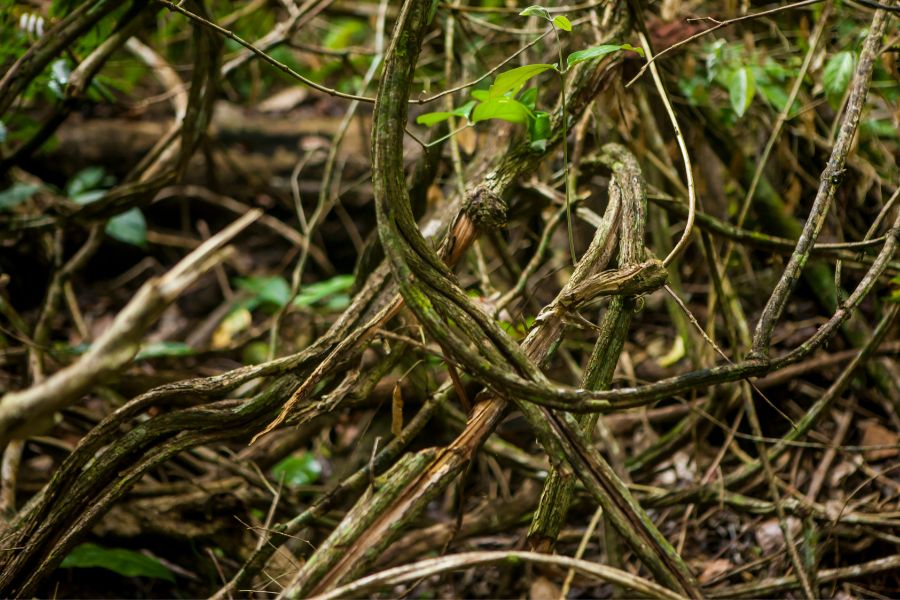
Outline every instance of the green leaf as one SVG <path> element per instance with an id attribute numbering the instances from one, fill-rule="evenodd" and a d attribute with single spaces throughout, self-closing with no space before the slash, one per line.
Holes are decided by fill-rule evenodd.
<path id="1" fill-rule="evenodd" d="M 147 242 L 147 226 L 146 221 L 141 211 L 135 207 L 125 212 L 111 218 L 106 224 L 105 231 L 109 236 L 119 241 L 140 247 L 145 247 Z"/>
<path id="2" fill-rule="evenodd" d="M 485 90 L 473 90 L 470 95 L 477 101 L 485 101 L 489 99 L 489 94 L 488 90 Z"/>
<path id="3" fill-rule="evenodd" d="M 878 137 L 886 139 L 896 139 L 900 138 L 900 134 L 891 121 L 887 119 L 877 120 L 879 119 L 869 119 L 860 123 L 860 131 L 864 134 L 868 136 Z"/>
<path id="4" fill-rule="evenodd" d="M 158 342 L 152 342 L 142 345 L 140 350 L 134 360 L 144 360 L 153 358 L 168 357 L 180 357 L 193 355 L 195 353 L 193 348 L 183 342 L 163 341 Z"/>
<path id="5" fill-rule="evenodd" d="M 339 275 L 330 279 L 312 284 L 303 287 L 292 303 L 296 306 L 310 306 L 346 291 L 350 289 L 353 284 L 354 279 L 352 275 Z"/>
<path id="6" fill-rule="evenodd" d="M 96 166 L 92 166 L 81 170 L 70 179 L 66 187 L 67 195 L 72 198 L 90 190 L 94 190 L 101 185 L 106 175 L 105 171 L 102 167 Z"/>
<path id="7" fill-rule="evenodd" d="M 538 90 L 536 87 L 526 89 L 519 97 L 518 100 L 520 102 L 528 108 L 533 111 L 536 105 Z"/>
<path id="8" fill-rule="evenodd" d="M 558 28 L 565 31 L 570 32 L 572 31 L 572 25 L 568 18 L 562 15 L 559 15 L 553 18 L 552 23 Z"/>
<path id="9" fill-rule="evenodd" d="M 780 111 L 784 109 L 788 101 L 788 95 L 780 85 L 759 83 L 758 88 L 761 95 L 775 110 Z"/>
<path id="10" fill-rule="evenodd" d="M 612 44 L 606 44 L 589 48 L 571 53 L 567 58 L 567 66 L 571 67 L 579 63 L 602 57 L 617 51 L 625 50 L 635 52 L 642 56 L 644 55 L 643 49 L 635 47 L 629 44 L 614 45 Z"/>
<path id="11" fill-rule="evenodd" d="M 827 100 L 832 106 L 836 106 L 843 96 L 849 84 L 852 77 L 855 64 L 855 55 L 849 51 L 843 51 L 836 54 L 829 59 L 823 71 L 822 79 Z"/>
<path id="12" fill-rule="evenodd" d="M 755 93 L 756 87 L 755 78 L 752 71 L 749 67 L 742 67 L 734 72 L 731 76 L 728 88 L 731 106 L 738 118 L 743 116 L 751 104 Z"/>
<path id="13" fill-rule="evenodd" d="M 292 455 L 282 460 L 272 467 L 270 473 L 277 480 L 281 480 L 283 475 L 285 484 L 291 487 L 295 487 L 309 485 L 317 481 L 322 471 L 322 466 L 314 456 L 309 452 L 305 452 L 299 455 Z"/>
<path id="14" fill-rule="evenodd" d="M 120 548 L 107 548 L 91 543 L 84 543 L 74 548 L 62 562 L 60 566 L 64 568 L 102 568 L 129 577 L 148 577 L 162 579 L 174 583 L 175 579 L 171 571 L 156 559 L 134 551 Z"/>
<path id="15" fill-rule="evenodd" d="M 256 277 L 236 278 L 235 285 L 239 288 L 248 291 L 254 294 L 256 300 L 262 303 L 266 303 L 281 307 L 290 301 L 291 292 L 290 285 L 283 277 L 275 276 L 268 277 L 264 276 L 254 276 Z"/>
<path id="16" fill-rule="evenodd" d="M 543 18 L 548 21 L 552 20 L 550 14 L 545 8 L 538 5 L 533 5 L 526 8 L 519 13 L 520 16 L 537 16 Z"/>
<path id="17" fill-rule="evenodd" d="M 453 115 L 463 117 L 468 120 L 474 108 L 477 103 L 474 101 L 469 101 L 451 111 Z"/>
<path id="18" fill-rule="evenodd" d="M 445 121 L 455 115 L 450 112 L 429 112 L 418 116 L 416 119 L 416 123 L 429 127 Z"/>
<path id="19" fill-rule="evenodd" d="M 425 113 L 416 118 L 416 123 L 429 127 L 445 121 L 451 117 L 456 116 L 468 119 L 476 103 L 477 102 L 471 101 L 449 112 L 435 112 Z"/>
<path id="20" fill-rule="evenodd" d="M 473 112 L 472 118 L 472 122 L 475 123 L 491 119 L 498 119 L 514 123 L 526 123 L 532 116 L 529 110 L 521 103 L 513 99 L 504 97 L 499 98 L 493 98 L 476 106 Z"/>
<path id="21" fill-rule="evenodd" d="M 530 128 L 531 143 L 543 140 L 544 142 L 548 138 L 551 130 L 550 117 L 549 113 L 542 111 L 536 111 L 534 114 L 535 118 L 531 121 Z"/>
<path id="22" fill-rule="evenodd" d="M 532 64 L 512 69 L 497 76 L 489 91 L 489 98 L 497 98 L 502 97 L 509 93 L 515 94 L 532 78 L 537 75 L 548 70 L 555 70 L 557 66 L 550 64 Z"/>
<path id="23" fill-rule="evenodd" d="M 10 187 L 0 193 L 0 211 L 9 210 L 29 199 L 32 195 L 40 189 L 40 185 L 17 182 Z"/>

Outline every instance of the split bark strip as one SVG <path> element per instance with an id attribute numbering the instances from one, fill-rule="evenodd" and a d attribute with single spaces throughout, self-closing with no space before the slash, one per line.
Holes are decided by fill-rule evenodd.
<path id="1" fill-rule="evenodd" d="M 875 14 L 861 53 L 851 86 L 851 91 L 842 123 L 828 162 L 821 175 L 819 188 L 808 218 L 792 255 L 758 321 L 751 351 L 751 357 L 768 357 L 772 334 L 823 226 L 837 189 L 841 183 L 846 159 L 855 135 L 870 84 L 873 69 L 888 18 L 888 12 L 879 9 Z"/>
<path id="2" fill-rule="evenodd" d="M 374 125 L 374 184 L 380 236 L 405 301 L 431 336 L 453 353 L 458 361 L 482 375 L 496 375 L 499 370 L 486 366 L 498 358 L 539 386 L 545 379 L 526 353 L 512 343 L 495 324 L 473 306 L 453 282 L 451 272 L 425 243 L 412 216 L 403 179 L 402 139 L 410 85 L 425 28 L 427 12 L 425 2 L 414 0 L 405 3 L 399 16 L 380 85 Z M 700 594 L 687 567 L 653 525 L 609 467 L 579 430 L 571 416 L 561 416 L 518 400 L 517 405 L 530 422 L 549 453 L 557 461 L 566 456 L 639 557 L 666 586 L 698 598 Z M 391 540 L 391 532 L 395 532 L 421 509 L 438 486 L 446 485 L 456 469 L 447 473 L 446 468 L 465 465 L 464 455 L 473 453 L 477 445 L 470 444 L 456 451 L 453 445 L 437 459 L 438 473 L 431 469 L 423 482 L 410 489 L 404 505 L 392 507 L 341 555 L 330 558 L 333 568 L 315 572 L 304 568 L 283 595 L 289 597 L 304 596 L 332 586 L 362 570 Z M 481 432 L 489 432 L 506 407 L 506 400 L 497 397 L 480 404 L 462 439 L 480 443 L 484 436 L 472 437 L 474 423 Z M 482 198 L 467 214 L 481 224 L 495 224 L 505 208 L 500 198 Z M 438 318 L 435 309 L 455 321 L 470 339 L 465 343 Z M 560 334 L 564 328 L 563 319 L 548 319 L 535 331 L 547 331 L 551 323 Z M 508 377 L 488 378 L 489 384 L 502 391 Z M 484 355 L 472 357 L 469 344 L 472 340 Z"/>
<path id="3" fill-rule="evenodd" d="M 621 153 L 613 166 L 614 177 L 610 185 L 610 193 L 621 194 L 624 217 L 620 223 L 619 266 L 624 269 L 642 262 L 644 257 L 644 236 L 647 207 L 642 175 L 638 163 L 630 153 Z M 630 296 L 618 296 L 612 299 L 599 325 L 600 331 L 582 381 L 582 387 L 591 390 L 609 389 L 615 369 L 625 341 L 637 300 Z M 555 545 L 556 539 L 564 524 L 574 494 L 575 480 L 573 473 L 554 468 L 549 474 L 545 483 L 540 503 L 533 517 L 528 534 L 528 540 L 531 547 L 539 552 L 550 552 Z M 579 425 L 591 436 L 600 415 L 587 413 L 578 417 Z"/>
<path id="4" fill-rule="evenodd" d="M 163 276 L 145 283 L 128 305 L 120 312 L 111 326 L 78 361 L 53 375 L 40 384 L 24 390 L 6 393 L 0 400 L 0 447 L 5 446 L 10 440 L 28 433 L 24 428 L 51 417 L 54 412 L 79 399 L 104 377 L 119 370 L 131 362 L 139 349 L 144 333 L 170 303 L 210 268 L 222 260 L 224 246 L 260 216 L 262 212 L 254 209 L 199 247 Z"/>

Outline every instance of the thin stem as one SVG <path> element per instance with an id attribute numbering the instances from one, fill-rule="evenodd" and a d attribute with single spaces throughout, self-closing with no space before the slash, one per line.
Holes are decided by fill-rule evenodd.
<path id="1" fill-rule="evenodd" d="M 649 41 L 643 32 L 639 32 L 639 38 L 646 55 L 654 82 L 671 122 L 682 157 L 684 166 L 688 197 L 688 211 L 687 220 L 682 236 L 663 261 L 664 266 L 670 265 L 684 249 L 689 241 L 694 223 L 696 208 L 696 195 L 692 171 L 692 165 L 685 141 L 661 78 L 653 60 L 653 56 Z"/>
<path id="2" fill-rule="evenodd" d="M 224 28 L 168 0 L 154 0 L 173 11 L 177 12 L 203 26 L 209 28 L 234 41 L 252 52 L 268 63 L 308 86 L 329 95 L 346 99 L 370 103 L 374 103 L 375 99 L 363 96 L 343 93 L 331 88 L 324 86 L 301 75 L 287 65 L 273 58 L 253 44 L 245 40 L 230 30 Z"/>
<path id="3" fill-rule="evenodd" d="M 495 73 L 501 68 L 545 38 L 549 34 L 548 30 L 524 46 L 497 65 L 476 79 L 471 81 L 437 93 L 431 96 L 414 100 L 410 99 L 409 103 L 425 104 L 475 85 L 486 79 Z"/>
<path id="4" fill-rule="evenodd" d="M 448 139 L 452 137 L 458 133 L 466 129 L 475 126 L 471 123 L 467 123 L 467 124 L 460 127 L 437 139 L 427 143 L 421 142 L 422 148 L 429 148 L 439 144 Z"/>
<path id="5" fill-rule="evenodd" d="M 571 204 L 570 200 L 571 196 L 568 153 L 568 118 L 566 102 L 566 85 L 568 69 L 564 67 L 561 42 L 558 31 L 551 19 L 550 23 L 557 43 L 557 48 L 559 60 L 559 70 L 561 81 L 561 99 L 562 115 L 563 137 L 562 142 L 564 158 L 565 202 L 567 229 L 570 255 L 573 265 L 577 264 L 577 259 L 575 251 L 574 242 L 573 224 L 571 212 Z"/>

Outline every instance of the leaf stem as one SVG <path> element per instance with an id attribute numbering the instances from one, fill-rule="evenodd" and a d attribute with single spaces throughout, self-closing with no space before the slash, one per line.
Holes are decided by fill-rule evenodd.
<path id="1" fill-rule="evenodd" d="M 460 127 L 437 139 L 427 143 L 420 142 L 424 148 L 429 148 L 434 146 L 450 138 L 460 132 L 474 125 L 470 121 L 468 123 Z"/>
<path id="2" fill-rule="evenodd" d="M 559 71 L 561 79 L 561 101 L 562 115 L 563 137 L 562 142 L 564 157 L 565 201 L 565 205 L 568 237 L 570 254 L 573 266 L 577 263 L 577 259 L 574 244 L 573 222 L 572 221 L 570 196 L 571 198 L 568 152 L 567 144 L 568 136 L 568 129 L 567 125 L 568 121 L 566 97 L 566 86 L 568 69 L 565 68 L 563 60 L 561 43 L 558 31 L 556 26 L 551 19 L 550 24 L 553 29 L 554 35 L 556 39 L 559 61 Z"/>

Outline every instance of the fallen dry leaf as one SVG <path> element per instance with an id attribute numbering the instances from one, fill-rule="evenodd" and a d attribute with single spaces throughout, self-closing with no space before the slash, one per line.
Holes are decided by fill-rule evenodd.
<path id="1" fill-rule="evenodd" d="M 734 566 L 729 559 L 720 558 L 707 562 L 698 578 L 700 583 L 704 584 L 722 575 L 732 569 Z"/>
<path id="2" fill-rule="evenodd" d="M 893 431 L 885 427 L 874 420 L 865 420 L 860 423 L 860 427 L 862 431 L 862 436 L 861 445 L 866 446 L 883 446 L 896 445 L 900 444 L 900 435 Z M 865 451 L 864 455 L 867 460 L 872 461 L 876 461 L 897 456 L 900 452 L 900 448 L 878 448 Z"/>

